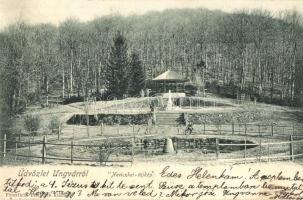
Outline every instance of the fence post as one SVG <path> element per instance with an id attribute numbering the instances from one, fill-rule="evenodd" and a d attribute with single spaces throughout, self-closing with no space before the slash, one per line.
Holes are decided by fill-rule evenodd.
<path id="1" fill-rule="evenodd" d="M 30 161 L 31 153 L 31 137 L 29 137 L 28 144 L 28 163 Z"/>
<path id="2" fill-rule="evenodd" d="M 133 165 L 134 159 L 134 155 L 135 141 L 135 135 L 132 139 L 132 145 L 131 154 L 132 158 L 131 162 Z"/>
<path id="3" fill-rule="evenodd" d="M 17 158 L 17 154 L 18 144 L 16 137 L 15 140 L 15 153 L 14 151 L 15 155 L 14 158 L 16 162 Z"/>
<path id="4" fill-rule="evenodd" d="M 6 142 L 7 142 L 6 138 L 6 134 L 4 134 L 3 145 L 3 158 L 7 157 L 6 156 Z"/>
<path id="5" fill-rule="evenodd" d="M 267 144 L 267 151 L 268 159 L 268 163 L 270 160 L 270 146 L 271 145 Z M 269 139 L 268 142 L 269 144 Z"/>
<path id="6" fill-rule="evenodd" d="M 133 125 L 133 135 L 135 135 L 135 125 Z"/>
<path id="7" fill-rule="evenodd" d="M 100 126 L 100 131 L 102 137 L 103 134 L 103 121 Z"/>
<path id="8" fill-rule="evenodd" d="M 140 149 L 142 152 L 143 148 L 143 139 L 141 137 L 139 141 L 140 141 Z"/>
<path id="9" fill-rule="evenodd" d="M 274 136 L 274 126 L 272 122 L 271 127 L 271 136 Z"/>
<path id="10" fill-rule="evenodd" d="M 206 131 L 205 123 L 204 121 L 203 126 L 204 126 L 203 129 L 204 135 Z"/>
<path id="11" fill-rule="evenodd" d="M 42 151 L 42 164 L 45 164 L 46 160 L 46 136 L 43 136 Z"/>
<path id="12" fill-rule="evenodd" d="M 150 121 L 148 121 L 147 126 L 146 134 L 148 134 L 149 136 L 150 132 Z"/>
<path id="13" fill-rule="evenodd" d="M 60 140 L 61 130 L 61 126 L 59 124 L 58 131 L 58 142 Z"/>
<path id="14" fill-rule="evenodd" d="M 220 152 L 219 145 L 219 140 L 220 139 L 216 138 L 216 159 L 220 158 L 219 157 Z"/>
<path id="15" fill-rule="evenodd" d="M 102 148 L 103 147 L 99 146 L 99 164 L 101 167 L 102 163 Z"/>
<path id="16" fill-rule="evenodd" d="M 73 126 L 72 135 L 72 139 L 74 139 L 74 130 L 75 132 L 74 128 L 74 124 Z"/>
<path id="17" fill-rule="evenodd" d="M 247 149 L 247 140 L 245 135 L 245 140 L 244 153 L 244 161 L 246 165 L 246 161 Z"/>
<path id="18" fill-rule="evenodd" d="M 88 125 L 86 127 L 87 136 L 89 139 L 90 136 L 89 123 L 88 121 Z"/>
<path id="19" fill-rule="evenodd" d="M 217 128 L 217 132 L 220 136 L 221 135 L 220 124 L 218 122 Z"/>
<path id="20" fill-rule="evenodd" d="M 70 156 L 71 160 L 71 164 L 73 164 L 73 140 L 71 140 L 71 150 L 70 154 L 71 152 Z"/>
<path id="21" fill-rule="evenodd" d="M 232 122 L 232 135 L 234 135 L 234 122 Z"/>
<path id="22" fill-rule="evenodd" d="M 261 157 L 262 145 L 261 139 L 260 137 L 259 146 L 259 156 L 258 154 L 259 158 L 259 161 L 261 161 Z"/>
<path id="23" fill-rule="evenodd" d="M 18 138 L 18 141 L 21 142 L 21 130 L 20 130 Z"/>
<path id="24" fill-rule="evenodd" d="M 247 132 L 247 124 L 245 122 L 244 127 L 245 131 L 244 129 L 245 136 L 245 140 L 246 140 Z"/>
<path id="25" fill-rule="evenodd" d="M 259 123 L 258 128 L 258 132 L 260 141 L 259 142 L 259 163 L 261 160 L 261 155 L 262 151 L 261 153 L 262 149 L 262 144 L 261 133 L 261 129 L 260 131 L 261 127 Z"/>
<path id="26" fill-rule="evenodd" d="M 258 124 L 258 132 L 260 138 L 261 136 L 260 124 Z"/>
<path id="27" fill-rule="evenodd" d="M 290 144 L 290 151 L 291 161 L 294 161 L 294 148 L 293 139 L 293 135 L 290 135 L 290 140 L 289 138 Z"/>

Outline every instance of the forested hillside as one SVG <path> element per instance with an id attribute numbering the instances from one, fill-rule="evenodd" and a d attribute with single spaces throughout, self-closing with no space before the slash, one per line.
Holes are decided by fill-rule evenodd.
<path id="1" fill-rule="evenodd" d="M 57 27 L 49 24 L 31 25 L 20 23 L 11 26 L 0 32 L 0 63 L 3 104 L 10 114 L 15 113 L 34 102 L 38 102 L 41 97 L 47 94 L 60 95 L 64 97 L 90 95 L 106 88 L 105 77 L 114 37 L 119 32 L 125 37 L 129 55 L 133 52 L 137 52 L 144 68 L 146 79 L 150 79 L 170 68 L 189 78 L 200 87 L 203 83 L 203 73 L 208 86 L 215 86 L 226 92 L 230 90 L 233 95 L 240 91 L 255 97 L 260 101 L 278 102 L 287 105 L 302 105 L 303 79 L 303 38 L 302 17 L 296 12 L 284 12 L 274 16 L 270 12 L 257 10 L 251 11 L 238 11 L 231 14 L 218 11 L 211 11 L 203 9 L 185 9 L 183 10 L 167 10 L 161 13 L 155 12 L 139 16 L 107 16 L 83 23 L 73 19 L 68 20 Z"/>

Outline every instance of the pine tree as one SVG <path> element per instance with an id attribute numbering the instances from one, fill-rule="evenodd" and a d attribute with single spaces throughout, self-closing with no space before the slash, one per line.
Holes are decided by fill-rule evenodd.
<path id="1" fill-rule="evenodd" d="M 129 94 L 133 96 L 140 94 L 140 92 L 145 86 L 145 75 L 141 60 L 139 59 L 139 55 L 136 53 L 132 53 L 131 56 L 130 64 L 131 70 L 129 76 Z"/>
<path id="2" fill-rule="evenodd" d="M 108 91 L 110 95 L 118 98 L 119 99 L 123 98 L 123 94 L 127 93 L 128 84 L 127 75 L 128 65 L 127 52 L 127 48 L 126 39 L 122 36 L 120 32 L 118 32 L 114 39 L 114 43 L 111 49 L 110 55 L 107 63 L 106 80 L 106 86 Z"/>

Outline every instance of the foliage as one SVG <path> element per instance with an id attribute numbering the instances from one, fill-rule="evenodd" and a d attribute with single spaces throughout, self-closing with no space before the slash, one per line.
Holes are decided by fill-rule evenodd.
<path id="1" fill-rule="evenodd" d="M 126 39 L 122 36 L 120 32 L 118 32 L 114 39 L 114 43 L 111 49 L 110 56 L 108 60 L 106 74 L 106 85 L 107 89 L 111 95 L 116 97 L 119 99 L 123 98 L 123 95 L 127 93 L 128 83 L 128 79 L 127 75 L 128 69 L 129 64 L 128 64 Z"/>
<path id="2" fill-rule="evenodd" d="M 42 96 L 51 95 L 60 95 L 65 98 L 75 96 L 88 96 L 92 93 L 99 93 L 103 89 L 109 89 L 111 95 L 120 98 L 126 93 L 127 85 L 126 77 L 131 70 L 127 60 L 128 50 L 137 51 L 147 79 L 151 79 L 170 68 L 189 78 L 200 88 L 201 82 L 214 83 L 215 92 L 222 93 L 229 91 L 226 95 L 233 97 L 242 92 L 258 97 L 258 101 L 291 105 L 302 105 L 303 81 L 303 38 L 302 17 L 295 11 L 284 11 L 277 16 L 264 10 L 240 11 L 232 13 L 226 13 L 201 9 L 180 9 L 129 17 L 111 16 L 99 18 L 89 22 L 84 23 L 71 19 L 60 24 L 58 28 L 48 24 L 43 24 L 31 26 L 23 23 L 17 23 L 3 30 L 0 34 L 0 74 L 2 103 L 7 109 L 7 114 L 11 116 L 21 112 L 28 105 L 32 104 Z M 113 34 L 115 36 L 112 44 Z"/>
<path id="3" fill-rule="evenodd" d="M 97 117 L 93 116 L 94 115 L 89 115 L 89 124 L 93 126 L 94 125 L 100 125 L 100 123 L 102 123 L 106 125 L 113 125 L 117 124 L 124 125 L 132 125 L 130 124 L 136 125 L 147 124 L 149 119 L 151 118 L 150 114 L 131 114 L 133 115 L 128 114 L 124 115 L 120 114 L 98 114 Z M 86 124 L 86 115 L 75 115 L 67 121 L 67 124 Z"/>
<path id="4" fill-rule="evenodd" d="M 188 119 L 188 115 L 187 115 L 184 113 L 183 112 L 177 120 L 178 124 L 186 125 Z"/>
<path id="5" fill-rule="evenodd" d="M 131 54 L 130 69 L 131 69 L 129 75 L 129 94 L 133 96 L 139 95 L 141 90 L 144 89 L 145 85 L 145 77 L 144 70 L 142 64 L 142 63 L 139 58 L 139 56 L 137 53 L 133 53 Z"/>
<path id="6" fill-rule="evenodd" d="M 213 124 L 218 125 L 222 124 L 239 123 L 251 123 L 257 121 L 261 121 L 265 124 L 266 123 L 271 124 L 272 122 L 272 116 L 270 113 L 260 110 L 253 110 L 255 111 L 249 110 L 245 110 L 241 111 L 228 112 L 218 113 L 204 113 L 190 114 L 189 117 L 191 121 L 195 124 L 204 124 L 202 123 L 209 124 Z"/>
<path id="7" fill-rule="evenodd" d="M 49 122 L 48 127 L 52 132 L 57 131 L 58 131 L 59 126 L 61 126 L 61 123 L 59 117 L 54 115 L 55 116 L 52 116 Z"/>
<path id="8" fill-rule="evenodd" d="M 37 115 L 25 115 L 24 118 L 24 127 L 27 131 L 34 132 L 34 133 L 39 130 L 40 126 L 40 121 L 41 123 L 40 117 Z"/>
<path id="9" fill-rule="evenodd" d="M 78 102 L 83 102 L 84 100 L 84 98 L 83 97 L 75 96 L 71 96 L 70 98 L 66 98 L 63 102 L 63 104 L 68 104 Z"/>

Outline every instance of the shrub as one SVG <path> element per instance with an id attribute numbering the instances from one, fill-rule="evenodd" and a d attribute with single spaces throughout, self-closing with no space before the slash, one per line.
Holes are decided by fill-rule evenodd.
<path id="1" fill-rule="evenodd" d="M 26 115 L 24 118 L 24 126 L 27 131 L 30 131 L 35 133 L 35 136 L 37 132 L 40 127 L 40 121 L 41 121 L 39 116 L 37 115 Z"/>
<path id="2" fill-rule="evenodd" d="M 183 112 L 180 116 L 180 118 L 179 116 L 177 120 L 178 124 L 186 125 L 186 121 L 188 120 L 188 116 L 184 113 Z"/>
<path id="3" fill-rule="evenodd" d="M 270 124 L 272 123 L 272 119 L 273 117 L 270 112 L 268 112 L 260 110 L 248 111 L 250 110 L 244 110 L 240 111 L 231 112 L 213 113 L 200 113 L 190 114 L 189 116 L 191 121 L 192 121 L 196 124 L 204 124 L 202 123 L 219 125 L 222 124 L 228 124 L 233 122 L 236 123 L 243 123 L 260 122 Z"/>
<path id="4" fill-rule="evenodd" d="M 82 97 L 75 96 L 71 96 L 71 97 L 64 100 L 63 103 L 64 105 L 78 102 L 83 102 L 84 100 L 84 98 Z"/>
<path id="5" fill-rule="evenodd" d="M 116 125 L 114 124 L 126 125 L 133 124 L 138 125 L 143 124 L 147 124 L 149 119 L 151 118 L 151 114 L 128 114 L 124 115 L 120 114 L 99 114 L 98 113 L 97 118 L 93 115 L 89 115 L 89 123 L 91 126 L 98 125 L 102 122 L 103 123 L 107 125 Z M 77 124 L 81 123 L 86 125 L 86 115 L 75 115 L 67 121 L 67 124 Z"/>
<path id="6" fill-rule="evenodd" d="M 51 131 L 53 133 L 57 131 L 58 131 L 58 129 L 61 124 L 61 123 L 58 117 L 57 116 L 53 116 L 50 121 L 48 127 Z"/>

